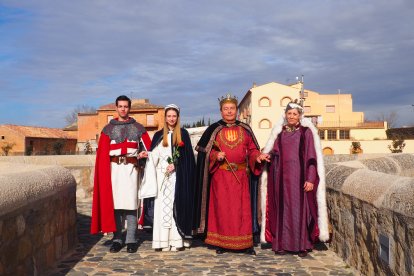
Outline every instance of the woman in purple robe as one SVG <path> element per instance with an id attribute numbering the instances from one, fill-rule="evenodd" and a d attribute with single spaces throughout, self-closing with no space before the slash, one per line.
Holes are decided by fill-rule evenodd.
<path id="1" fill-rule="evenodd" d="M 275 126 L 265 148 L 264 152 L 269 154 L 270 161 L 267 175 L 262 176 L 262 194 L 264 199 L 262 205 L 262 233 L 262 240 L 272 244 L 272 249 L 277 254 L 283 255 L 287 252 L 295 252 L 301 257 L 307 256 L 307 252 L 311 250 L 316 241 L 327 241 L 329 237 L 325 195 L 325 187 L 323 161 L 317 130 L 309 120 L 302 119 L 303 110 L 301 106 L 295 103 L 289 103 L 286 108 L 283 123 Z"/>

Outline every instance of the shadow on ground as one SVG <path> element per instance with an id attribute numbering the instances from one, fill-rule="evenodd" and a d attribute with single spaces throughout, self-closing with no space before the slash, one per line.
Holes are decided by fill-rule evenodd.
<path id="1" fill-rule="evenodd" d="M 65 275 L 78 263 L 84 261 L 84 258 L 93 247 L 98 243 L 99 243 L 103 236 L 103 234 L 94 235 L 90 234 L 91 217 L 87 215 L 80 213 L 80 210 L 90 209 L 90 203 L 86 202 L 77 202 L 77 228 L 78 242 L 74 250 L 61 258 L 60 262 L 58 262 L 54 268 L 49 271 L 49 275 Z M 108 243 L 108 249 L 112 243 Z M 52 271 L 56 271 L 53 274 Z"/>
<path id="2" fill-rule="evenodd" d="M 152 248 L 152 230 L 139 230 L 137 235 L 139 248 L 137 253 L 131 254 L 127 253 L 125 247 L 118 253 L 109 253 L 112 235 L 89 235 L 91 202 L 77 202 L 78 212 L 77 222 L 78 230 L 78 244 L 71 254 L 64 256 L 47 275 L 74 275 L 78 276 L 85 275 L 160 275 L 199 275 L 203 274 L 214 275 L 355 275 L 354 271 L 348 267 L 345 263 L 323 244 L 316 245 L 314 251 L 304 258 L 300 258 L 296 254 L 276 255 L 268 245 L 259 245 L 255 248 L 258 255 L 233 254 L 237 252 L 227 252 L 218 256 L 214 249 L 207 246 L 199 239 L 193 240 L 191 248 L 176 252 L 155 252 Z"/>

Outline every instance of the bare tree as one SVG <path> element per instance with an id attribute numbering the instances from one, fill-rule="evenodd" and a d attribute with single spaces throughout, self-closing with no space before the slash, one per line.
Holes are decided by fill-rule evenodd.
<path id="1" fill-rule="evenodd" d="M 65 141 L 61 139 L 60 139 L 56 141 L 55 141 L 52 146 L 53 148 L 54 153 L 57 155 L 61 155 L 63 152 L 64 147 L 65 145 Z"/>
<path id="2" fill-rule="evenodd" d="M 398 113 L 394 111 L 390 111 L 392 112 L 381 112 L 376 115 L 375 120 L 380 121 L 387 121 L 388 125 L 388 128 L 393 128 L 397 127 L 398 119 L 399 121 Z"/>
<path id="3" fill-rule="evenodd" d="M 76 122 L 77 122 L 77 117 L 78 113 L 92 113 L 96 112 L 96 108 L 94 107 L 83 104 L 84 105 L 79 105 L 70 112 L 71 113 L 65 116 L 65 120 L 68 124 L 72 124 Z"/>
<path id="4" fill-rule="evenodd" d="M 399 153 L 403 152 L 403 150 L 406 144 L 404 140 L 405 139 L 396 138 L 398 139 L 393 139 L 393 140 L 390 146 L 389 144 L 388 147 L 392 153 Z"/>
<path id="5" fill-rule="evenodd" d="M 2 150 L 4 155 L 7 156 L 9 155 L 9 153 L 15 145 L 15 143 L 4 142 L 2 146 L 1 147 Z"/>

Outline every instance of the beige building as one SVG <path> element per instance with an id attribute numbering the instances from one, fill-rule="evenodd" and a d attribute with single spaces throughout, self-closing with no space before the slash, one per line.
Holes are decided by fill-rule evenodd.
<path id="1" fill-rule="evenodd" d="M 304 116 L 310 118 L 318 128 L 325 154 L 344 153 L 349 153 L 349 149 L 352 141 L 356 141 L 383 140 L 387 139 L 386 134 L 387 122 L 365 122 L 364 116 L 364 112 L 353 112 L 352 94 L 321 94 L 317 92 L 305 89 L 303 92 L 304 104 Z M 260 86 L 254 85 L 246 94 L 239 104 L 239 119 L 251 126 L 256 136 L 261 147 L 264 147 L 273 126 L 280 118 L 284 111 L 287 104 L 292 101 L 300 98 L 302 83 L 299 82 L 291 85 L 285 85 L 272 82 Z M 341 141 L 346 143 L 340 143 L 340 147 L 335 145 L 334 141 Z M 344 144 L 349 145 L 344 149 Z"/>

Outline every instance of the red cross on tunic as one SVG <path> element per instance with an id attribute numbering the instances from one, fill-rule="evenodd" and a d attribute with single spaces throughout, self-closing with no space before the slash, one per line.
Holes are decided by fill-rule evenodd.
<path id="1" fill-rule="evenodd" d="M 130 141 L 125 140 L 124 142 L 116 144 L 110 144 L 110 150 L 116 150 L 121 149 L 121 151 L 120 155 L 125 155 L 128 153 L 127 149 L 129 148 L 133 149 L 137 149 L 138 147 L 138 142 Z"/>

